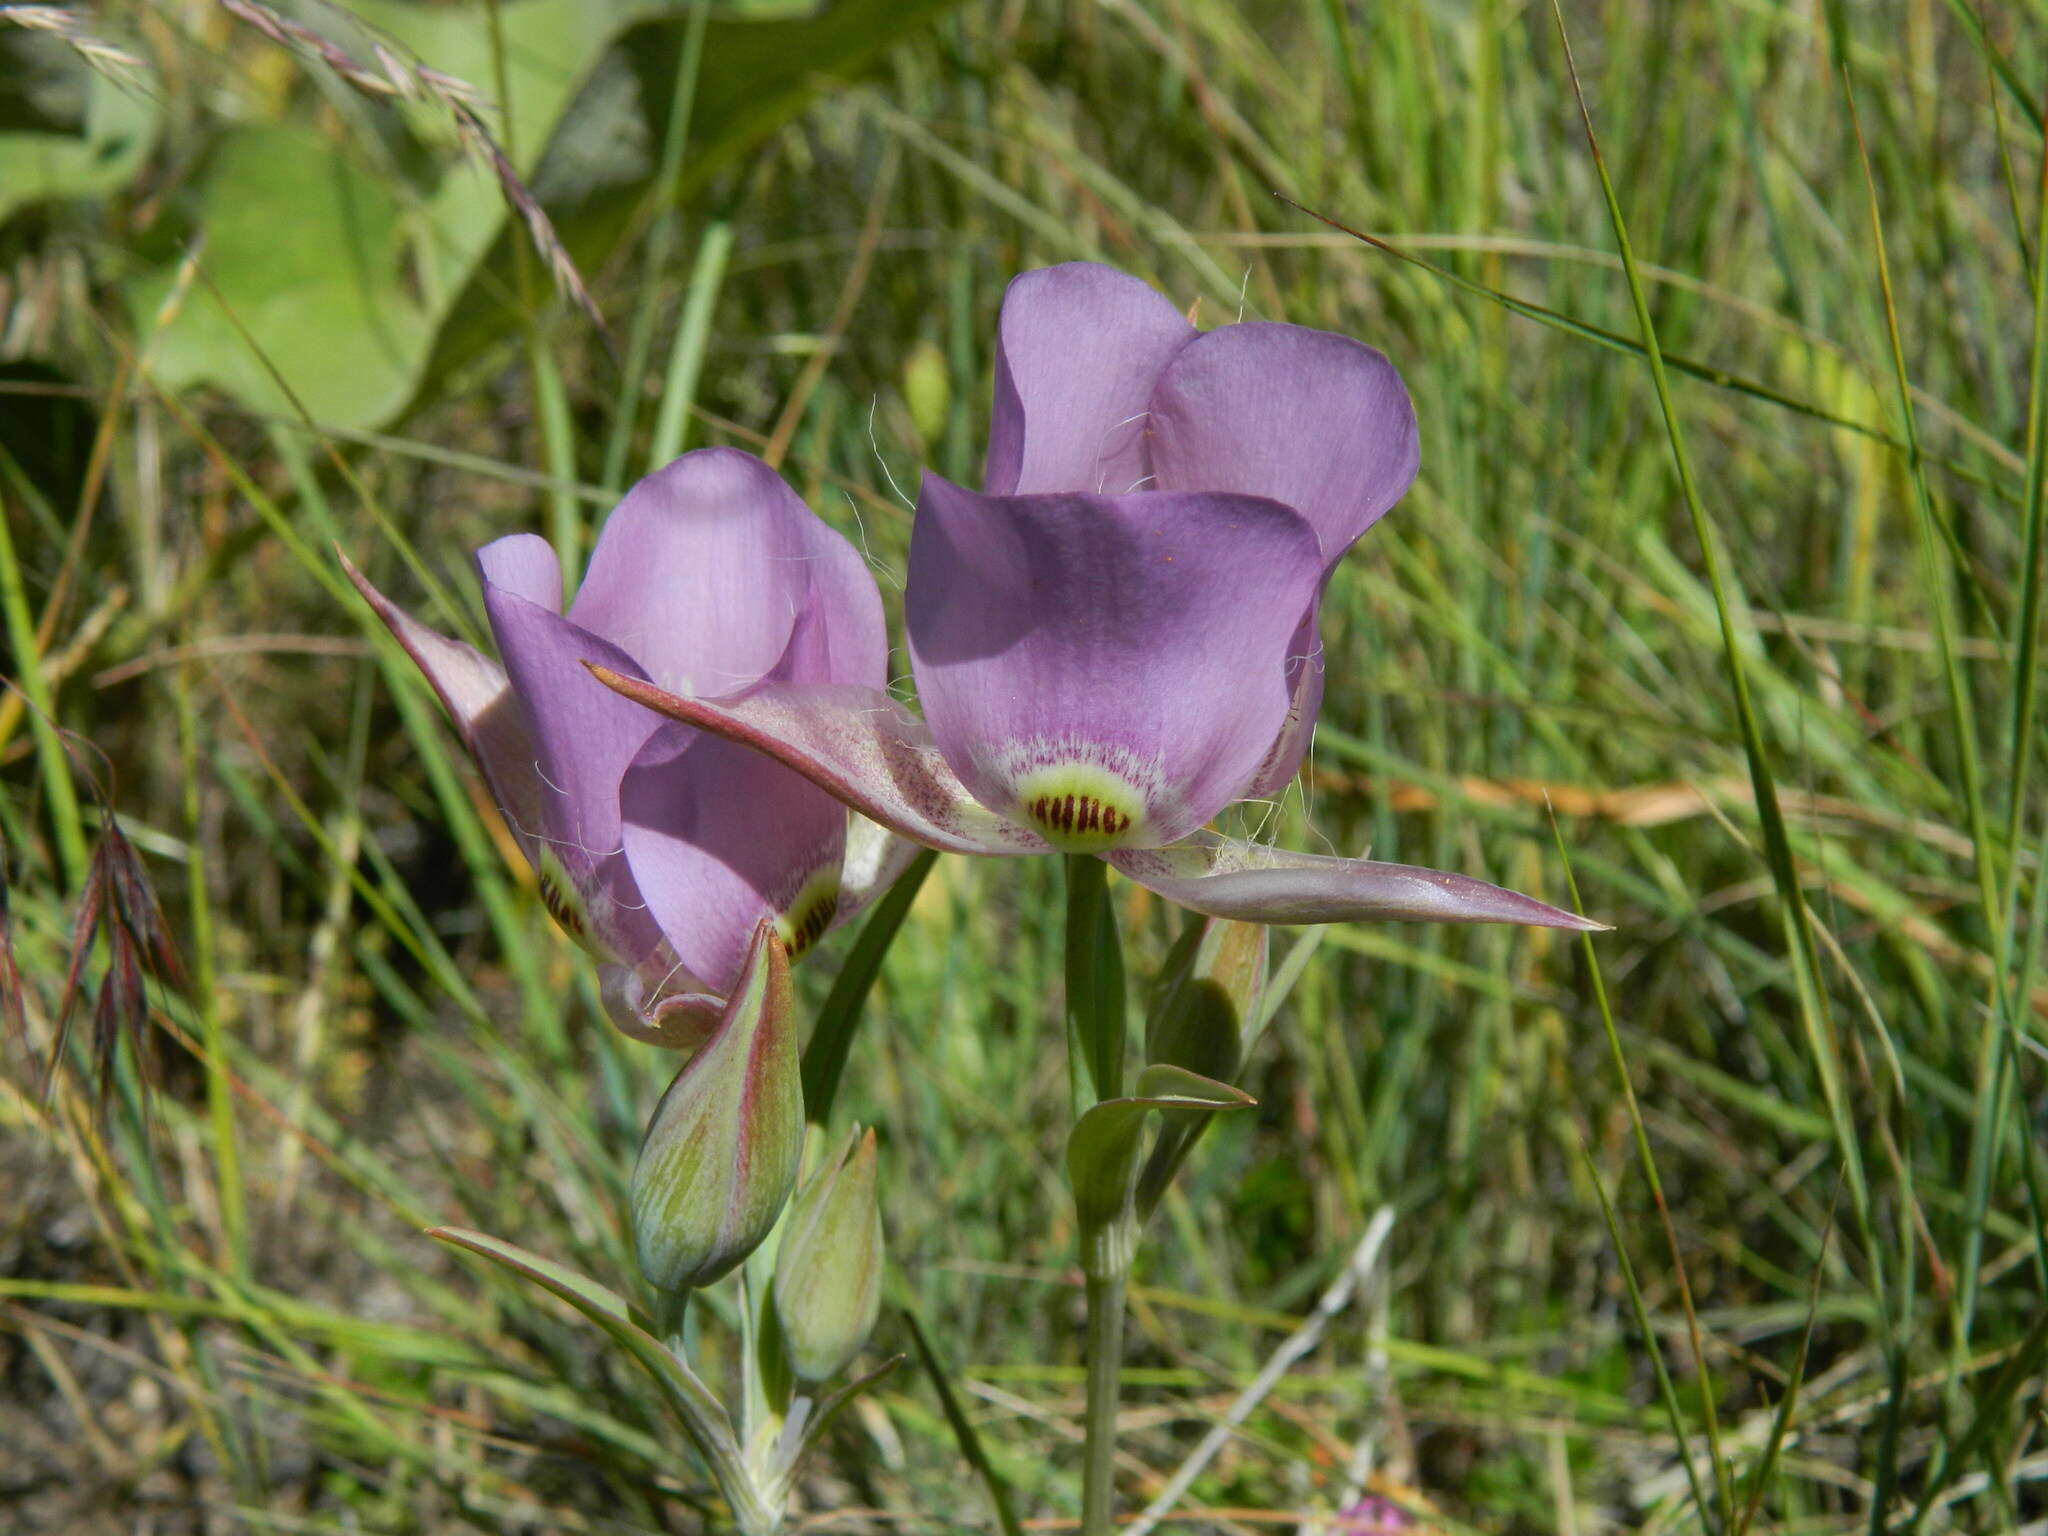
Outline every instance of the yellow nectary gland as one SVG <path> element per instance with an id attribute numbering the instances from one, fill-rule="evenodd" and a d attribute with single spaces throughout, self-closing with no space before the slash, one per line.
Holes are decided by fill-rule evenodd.
<path id="1" fill-rule="evenodd" d="M 1098 852 L 1126 843 L 1144 820 L 1143 797 L 1124 779 L 1092 764 L 1071 764 L 1042 767 L 1023 776 L 1016 785 L 1020 815 L 1056 847 L 1069 852 Z"/>
<path id="2" fill-rule="evenodd" d="M 837 909 L 840 890 L 839 870 L 835 867 L 818 872 L 805 882 L 777 920 L 777 931 L 791 960 L 797 959 L 817 943 L 829 928 Z"/>

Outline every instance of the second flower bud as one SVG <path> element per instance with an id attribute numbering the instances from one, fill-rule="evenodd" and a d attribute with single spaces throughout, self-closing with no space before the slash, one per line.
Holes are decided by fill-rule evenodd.
<path id="1" fill-rule="evenodd" d="M 747 964 L 712 1035 L 672 1082 L 648 1126 L 632 1179 L 631 1206 L 637 1254 L 648 1280 L 663 1291 L 681 1292 L 706 1286 L 732 1271 L 768 1236 L 791 1192 L 800 1168 L 804 1128 L 793 999 L 786 951 L 765 922 L 756 931 Z"/>

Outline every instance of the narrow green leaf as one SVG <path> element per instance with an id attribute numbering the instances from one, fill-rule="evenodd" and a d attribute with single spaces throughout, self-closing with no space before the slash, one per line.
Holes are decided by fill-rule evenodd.
<path id="1" fill-rule="evenodd" d="M 701 1427 L 716 1427 L 730 1444 L 732 1427 L 723 1407 L 688 1367 L 650 1331 L 653 1322 L 617 1293 L 591 1279 L 499 1238 L 462 1228 L 438 1227 L 429 1229 L 427 1235 L 478 1254 L 563 1300 L 594 1322 L 652 1376 L 688 1423 Z"/>
<path id="2" fill-rule="evenodd" d="M 978 1434 L 952 1388 L 949 1371 L 929 1341 L 914 1310 L 907 1303 L 899 1307 L 925 1371 L 939 1397 L 943 1412 L 963 1455 L 981 1478 L 1004 1536 L 1023 1536 L 1023 1528 L 1015 1511 L 1009 1485 L 991 1464 Z"/>
<path id="3" fill-rule="evenodd" d="M 918 854 L 872 909 L 836 975 L 804 1049 L 802 1059 L 802 1091 L 807 1119 L 814 1124 L 827 1123 L 853 1040 L 863 1018 L 865 1006 L 889 949 L 938 855 L 928 849 Z"/>

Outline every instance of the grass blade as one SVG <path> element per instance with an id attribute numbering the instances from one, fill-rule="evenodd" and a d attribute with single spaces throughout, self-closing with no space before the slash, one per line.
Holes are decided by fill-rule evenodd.
<path id="1" fill-rule="evenodd" d="M 1799 1008 L 1813 1062 L 1834 1125 L 1836 1146 L 1845 1166 L 1866 1258 L 1877 1269 L 1881 1251 L 1860 1149 L 1839 1075 L 1839 1048 L 1820 973 L 1818 954 L 1766 744 L 1751 695 L 1748 671 L 1733 613 L 1738 605 L 1722 567 L 1718 535 L 1703 502 L 1619 200 L 1600 148 L 1579 78 L 1560 4 L 1551 2 L 1574 96 L 1621 259 L 1673 460 L 1716 611 L 1727 672 L 1772 879 L 1780 904 Z M 1875 1286 L 1882 1295 L 1881 1269 Z"/>
<path id="2" fill-rule="evenodd" d="M 984 1484 L 1003 1536 L 1023 1536 L 1023 1528 L 1014 1509 L 1010 1488 L 989 1460 L 978 1434 L 953 1389 L 948 1369 L 932 1346 L 914 1310 L 905 1302 L 899 1309 L 912 1338 L 918 1357 L 940 1400 L 943 1411 L 962 1453 Z"/>

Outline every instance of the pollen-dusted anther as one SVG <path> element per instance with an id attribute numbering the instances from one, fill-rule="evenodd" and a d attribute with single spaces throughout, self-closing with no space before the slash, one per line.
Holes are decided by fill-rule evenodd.
<path id="1" fill-rule="evenodd" d="M 1091 763 L 1049 765 L 1024 775 L 1017 785 L 1021 815 L 1057 847 L 1071 852 L 1095 852 L 1125 843 L 1144 820 L 1143 799 L 1137 790 L 1120 776 Z"/>

